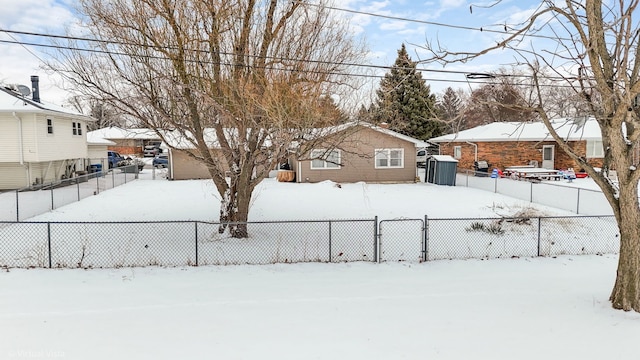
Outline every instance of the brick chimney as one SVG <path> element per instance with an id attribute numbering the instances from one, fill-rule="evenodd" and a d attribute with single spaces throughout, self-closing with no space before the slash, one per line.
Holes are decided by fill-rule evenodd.
<path id="1" fill-rule="evenodd" d="M 36 102 L 40 103 L 39 84 L 39 77 L 34 75 L 31 76 L 32 90 L 32 100 Z"/>

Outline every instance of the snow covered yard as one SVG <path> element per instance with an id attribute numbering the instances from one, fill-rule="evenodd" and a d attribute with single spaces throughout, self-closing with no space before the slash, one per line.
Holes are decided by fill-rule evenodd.
<path id="1" fill-rule="evenodd" d="M 573 219 L 536 219 L 552 215 L 572 215 L 568 212 L 473 188 L 440 186 L 429 184 L 337 184 L 329 181 L 315 184 L 282 183 L 267 178 L 257 189 L 252 200 L 248 239 L 234 239 L 218 232 L 217 219 L 219 202 L 211 181 L 179 181 L 139 180 L 33 218 L 36 224 L 21 223 L 0 228 L 0 266 L 19 267 L 112 267 L 153 265 L 264 264 L 280 262 L 337 261 L 371 261 L 379 257 L 386 261 L 418 261 L 425 256 L 430 259 L 500 258 L 518 256 L 615 253 L 619 245 L 615 224 L 607 218 Z M 500 217 L 528 216 L 522 223 L 468 218 L 494 218 Z M 427 254 L 422 253 L 425 216 L 429 217 Z M 112 223 L 140 221 L 148 223 Z M 266 221 L 281 221 L 277 223 L 257 223 Z M 361 219 L 346 222 L 341 219 Z M 64 222 L 49 224 L 42 221 Z"/>
<path id="2" fill-rule="evenodd" d="M 612 310 L 607 300 L 615 275 L 616 255 L 492 260 L 440 261 L 417 264 L 398 263 L 288 264 L 275 265 L 172 268 L 143 268 L 78 270 L 14 269 L 0 273 L 0 287 L 5 295 L 0 298 L 0 358 L 5 359 L 202 359 L 583 359 L 630 359 L 638 357 L 637 340 L 640 335 L 640 315 Z"/>
<path id="3" fill-rule="evenodd" d="M 613 311 L 607 299 L 614 282 L 617 255 L 484 260 L 444 260 L 421 263 L 325 263 L 161 268 L 157 267 L 110 269 L 10 269 L 0 272 L 0 286 L 6 296 L 0 297 L 0 359 L 184 359 L 203 358 L 236 359 L 469 359 L 574 359 L 632 358 L 637 355 L 636 339 L 640 336 L 640 314 Z M 288 184 L 266 179 L 256 191 L 251 210 L 251 221 L 272 220 L 368 218 L 378 215 L 381 219 L 512 216 L 524 210 L 543 215 L 568 215 L 572 213 L 470 188 L 438 186 L 423 183 L 391 185 L 363 184 Z M 207 181 L 183 181 L 139 180 L 30 219 L 34 221 L 98 221 L 217 220 L 218 204 L 213 185 Z M 442 229 L 454 241 L 459 241 L 461 234 Z M 590 231 L 595 242 L 603 234 Z"/>

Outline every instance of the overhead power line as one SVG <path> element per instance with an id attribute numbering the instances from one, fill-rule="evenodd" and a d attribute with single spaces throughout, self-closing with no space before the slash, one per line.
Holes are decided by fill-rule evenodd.
<path id="1" fill-rule="evenodd" d="M 159 47 L 151 45 L 125 42 L 121 41 L 97 39 L 91 38 L 31 32 L 9 30 L 0 28 L 0 32 L 4 32 L 8 34 L 15 34 L 65 40 L 82 41 L 107 45 L 136 46 L 159 50 L 177 50 L 177 48 L 169 46 Z M 395 68 L 394 66 L 367 64 L 337 62 L 307 59 L 299 59 L 271 56 L 262 56 L 249 54 L 245 56 L 253 58 L 261 58 L 269 60 L 301 62 L 331 65 L 362 68 L 388 71 Z M 124 56 L 130 55 L 125 53 L 120 53 L 109 50 L 91 49 L 49 44 L 31 43 L 25 42 L 0 40 L 0 42 L 42 47 L 108 54 Z M 426 72 L 461 75 L 468 79 L 469 72 L 452 70 L 421 68 L 423 67 L 416 67 L 416 71 Z M 525 78 L 531 78 L 531 75 L 519 74 L 502 74 L 501 77 Z M 431 81 L 446 81 L 468 83 L 470 82 L 466 80 L 438 79 L 424 79 Z M 350 74 L 354 76 L 378 78 L 382 78 L 383 76 L 376 75 L 356 74 Z M 163 56 L 159 56 L 146 55 L 147 58 L 167 59 Z M 559 77 L 543 77 L 549 80 L 563 80 Z M 235 56 L 235 54 L 226 52 L 220 52 L 220 55 Z M 206 52 L 203 50 L 187 49 L 188 51 L 197 52 Z M 231 65 L 226 63 L 221 63 L 221 65 Z"/>
<path id="2" fill-rule="evenodd" d="M 509 31 L 508 25 L 504 24 L 498 25 L 489 25 L 493 27 L 503 27 L 503 30 L 496 30 L 489 28 L 458 25 L 422 20 L 414 19 L 403 17 L 387 15 L 369 12 L 318 4 L 309 3 L 302 0 L 292 0 L 293 2 L 300 3 L 305 5 L 337 11 L 380 18 L 399 21 L 416 23 L 448 28 L 462 30 L 467 30 L 505 35 L 519 35 L 514 31 Z M 530 33 L 520 34 L 522 36 L 555 40 L 567 40 L 556 36 L 552 36 Z"/>

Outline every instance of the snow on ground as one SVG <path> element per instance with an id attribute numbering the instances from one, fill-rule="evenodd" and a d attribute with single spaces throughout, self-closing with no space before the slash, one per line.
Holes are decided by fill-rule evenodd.
<path id="1" fill-rule="evenodd" d="M 282 183 L 273 178 L 267 178 L 255 190 L 252 198 L 249 221 L 283 220 L 370 219 L 377 215 L 380 219 L 413 218 L 421 219 L 425 216 L 440 218 L 461 218 L 510 216 L 525 208 L 532 207 L 539 210 L 541 214 L 556 215 L 573 215 L 568 212 L 489 192 L 471 188 L 442 186 L 425 183 L 407 184 L 383 184 L 351 183 L 339 184 L 329 181 L 318 183 Z M 219 194 L 210 180 L 162 181 L 160 170 L 156 174 L 156 180 L 151 180 L 151 169 L 145 169 L 141 175 L 141 180 L 126 184 L 83 200 L 30 219 L 30 221 L 151 221 L 186 220 L 217 221 L 219 217 Z"/>
<path id="2" fill-rule="evenodd" d="M 447 260 L 422 263 L 322 263 L 251 266 L 160 267 L 80 270 L 12 269 L 0 272 L 0 335 L 0 359 L 257 359 L 623 359 L 637 357 L 637 339 L 640 335 L 640 315 L 612 310 L 607 298 L 614 282 L 617 255 L 489 260 Z M 387 185 L 371 184 L 287 184 L 268 179 L 257 188 L 251 210 L 251 220 L 270 220 L 368 218 L 377 215 L 382 218 L 463 217 L 510 215 L 530 205 L 549 215 L 569 213 L 488 192 L 469 188 L 414 184 Z M 217 220 L 218 204 L 213 185 L 207 181 L 138 180 L 32 219 L 58 221 L 170 220 Z"/>
<path id="3" fill-rule="evenodd" d="M 379 264 L 362 263 L 208 267 L 190 268 L 145 268 L 77 270 L 11 269 L 0 274 L 0 287 L 5 295 L 0 298 L 0 359 L 201 359 L 582 359 L 629 359 L 638 357 L 637 340 L 640 335 L 640 315 L 612 310 L 607 300 L 615 275 L 616 255 L 494 260 L 440 261 L 418 264 L 396 263 Z"/>

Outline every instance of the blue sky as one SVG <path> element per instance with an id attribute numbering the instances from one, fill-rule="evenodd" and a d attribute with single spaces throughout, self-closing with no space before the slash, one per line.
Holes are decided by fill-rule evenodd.
<path id="1" fill-rule="evenodd" d="M 515 24 L 527 19 L 532 10 L 538 6 L 539 1 L 527 0 L 506 0 L 493 7 L 485 7 L 494 0 L 469 1 L 465 0 L 446 0 L 424 1 L 403 0 L 395 1 L 345 0 L 336 2 L 335 7 L 360 12 L 356 13 L 336 10 L 336 16 L 343 16 L 350 19 L 355 34 L 364 37 L 368 45 L 370 62 L 377 65 L 392 65 L 403 42 L 414 60 L 426 59 L 429 55 L 422 47 L 428 42 L 438 42 L 451 50 L 480 50 L 494 43 L 501 36 L 490 32 L 455 28 L 455 26 L 502 29 L 504 24 Z M 69 4 L 72 0 L 0 0 L 0 29 L 55 34 L 64 34 L 64 29 L 75 22 L 74 14 Z M 59 77 L 40 68 L 40 58 L 46 57 L 38 47 L 25 48 L 19 45 L 0 43 L 0 50 L 3 55 L 3 64 L 0 68 L 0 82 L 29 84 L 29 75 L 40 75 L 43 99 L 59 103 L 64 100 L 65 94 L 55 86 L 61 81 Z M 450 64 L 444 70 L 471 72 L 491 71 L 513 62 L 513 58 L 505 54 L 495 53 L 466 64 Z M 440 93 L 447 87 L 470 89 L 463 74 L 452 74 L 436 72 L 425 72 L 423 76 L 431 86 L 433 93 Z M 0 32 L 0 40 L 37 41 L 32 37 L 7 34 Z M 425 64 L 419 66 L 438 71 L 444 68 L 439 64 Z M 386 18 L 380 16 L 407 19 L 403 20 Z M 383 74 L 385 70 L 377 70 L 377 74 Z M 374 86 L 380 80 L 372 79 Z M 363 13 L 382 15 L 372 16 Z M 442 26 L 435 23 L 450 25 Z"/>

